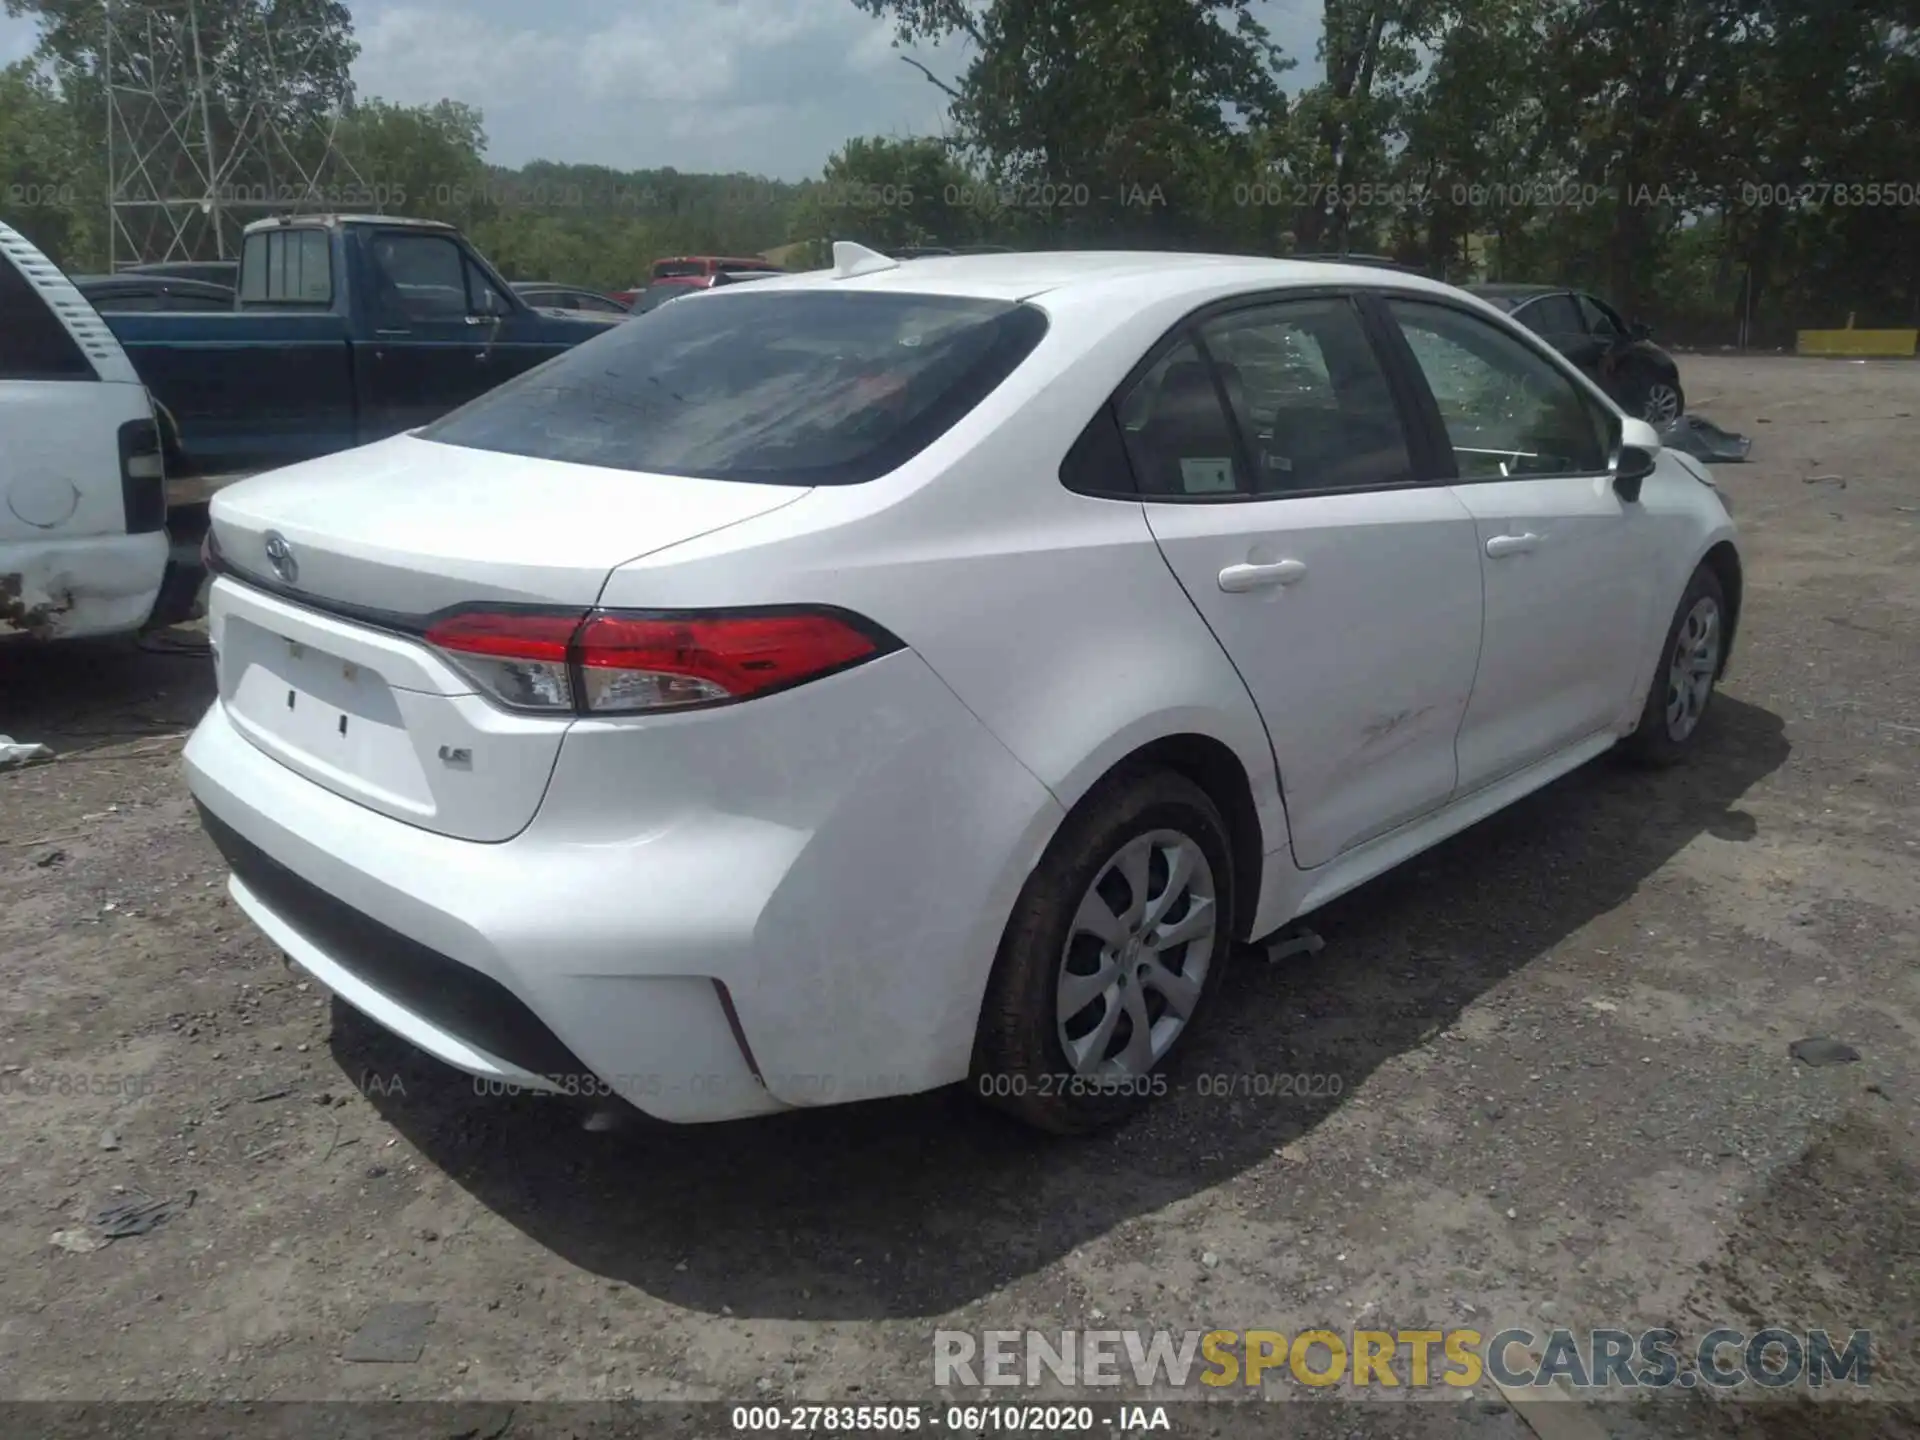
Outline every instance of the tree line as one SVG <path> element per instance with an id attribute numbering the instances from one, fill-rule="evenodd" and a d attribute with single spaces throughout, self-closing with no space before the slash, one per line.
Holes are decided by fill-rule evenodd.
<path id="1" fill-rule="evenodd" d="M 199 0 L 201 56 L 216 154 L 254 156 L 253 168 L 224 170 L 216 192 L 240 219 L 272 206 L 384 210 L 458 222 L 509 276 L 628 287 L 662 254 L 790 252 L 794 264 L 820 260 L 830 239 L 898 246 L 1132 247 L 1383 256 L 1451 280 L 1553 281 L 1592 288 L 1679 341 L 1781 345 L 1803 326 L 1920 325 L 1920 0 L 1322 0 L 1321 79 L 1306 86 L 1244 0 L 848 0 L 894 25 L 903 55 L 947 99 L 947 133 L 938 139 L 851 138 L 811 182 L 539 162 L 513 170 L 488 163 L 483 114 L 456 101 L 411 108 L 354 95 L 352 20 L 339 0 Z M 174 233 L 111 235 L 104 136 L 111 132 L 106 93 L 159 85 L 168 37 L 116 47 L 102 31 L 97 0 L 4 0 L 41 23 L 40 52 L 0 73 L 0 212 L 74 271 L 105 266 L 109 252 L 155 247 Z M 220 244 L 204 218 L 188 241 L 197 252 Z M 966 56 L 950 73 L 905 52 Z M 247 129 L 272 122 L 277 148 Z"/>

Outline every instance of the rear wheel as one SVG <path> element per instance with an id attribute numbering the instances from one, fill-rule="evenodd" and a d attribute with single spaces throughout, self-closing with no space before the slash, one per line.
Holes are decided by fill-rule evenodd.
<path id="1" fill-rule="evenodd" d="M 1024 887 L 998 953 L 976 1040 L 971 1079 L 979 1096 L 1039 1128 L 1066 1135 L 1114 1124 L 1168 1085 L 1165 1068 L 1215 994 L 1233 942 L 1235 914 L 1231 844 L 1219 809 L 1205 792 L 1181 775 L 1155 769 L 1110 780 L 1068 818 Z"/>
<path id="2" fill-rule="evenodd" d="M 1694 573 L 1673 618 L 1640 722 L 1623 747 L 1632 758 L 1657 767 L 1678 763 L 1690 750 L 1711 700 L 1724 658 L 1727 632 L 1726 600 L 1721 584 L 1712 570 L 1703 565 Z"/>

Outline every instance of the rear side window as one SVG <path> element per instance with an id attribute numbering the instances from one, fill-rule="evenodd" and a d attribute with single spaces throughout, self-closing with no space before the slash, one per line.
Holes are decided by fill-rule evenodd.
<path id="1" fill-rule="evenodd" d="M 1029 355 L 1046 331 L 1045 315 L 1030 305 L 959 297 L 823 291 L 759 292 L 745 289 L 661 308 L 580 345 L 421 430 L 421 437 L 451 445 L 623 470 L 803 486 L 859 483 L 878 477 L 911 459 L 967 414 Z"/>
<path id="2" fill-rule="evenodd" d="M 9 260 L 0 256 L 0 380 L 93 380 L 96 373 L 75 341 L 36 290 Z"/>
<path id="3" fill-rule="evenodd" d="M 1210 369 L 1190 338 L 1182 340 L 1157 362 L 1121 402 L 1121 423 L 1141 493 L 1148 498 L 1229 496 L 1248 493 L 1252 488 L 1239 463 L 1236 438 Z"/>
<path id="4" fill-rule="evenodd" d="M 326 305 L 332 302 L 329 236 L 319 229 L 286 229 L 249 234 L 244 241 L 240 301 L 246 304 Z"/>

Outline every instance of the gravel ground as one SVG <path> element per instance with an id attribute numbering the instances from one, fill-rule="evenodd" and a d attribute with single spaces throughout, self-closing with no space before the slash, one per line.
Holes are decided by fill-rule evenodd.
<path id="1" fill-rule="evenodd" d="M 1754 463 L 1719 471 L 1747 534 L 1749 579 L 1741 646 L 1694 765 L 1660 776 L 1601 761 L 1320 913 L 1321 953 L 1275 965 L 1247 957 L 1175 1092 L 1119 1134 L 1070 1144 L 1026 1134 L 951 1093 L 722 1127 L 586 1129 L 562 1101 L 492 1099 L 304 984 L 230 905 L 177 773 L 180 736 L 210 699 L 205 659 L 118 644 L 0 655 L 0 731 L 54 745 L 60 760 L 0 778 L 0 1400 L 931 1400 L 934 1329 L 1475 1327 L 1873 1330 L 1875 1403 L 1714 1405 L 1697 1390 L 1653 1404 L 1515 1409 L 1485 1382 L 1449 1406 L 1336 1402 L 1287 1384 L 1286 1433 L 1837 1436 L 1914 1428 L 1920 1308 L 1919 680 L 1915 668 L 1920 509 L 1913 459 L 1920 366 L 1701 357 L 1684 366 L 1697 409 L 1755 438 Z M 418 1360 L 355 1364 L 342 1351 L 371 1311 L 403 1300 L 432 1303 Z M 89 1250 L 91 1213 L 126 1197 L 193 1201 L 151 1232 Z M 1275 1425 L 1268 1408 L 1239 1405 L 1176 1421 L 1224 1435 Z M 589 1411 L 526 1411 L 511 1433 L 601 1433 Z M 396 1433 L 492 1434 L 493 1421 L 419 1410 Z M 1858 1062 L 1807 1068 L 1787 1048 L 1811 1035 L 1846 1040 Z M 1278 1096 L 1261 1076 L 1337 1075 L 1338 1096 Z M 1236 1076 L 1237 1095 L 1203 1094 L 1199 1076 Z M 728 1429 L 715 1411 L 683 1433 Z"/>

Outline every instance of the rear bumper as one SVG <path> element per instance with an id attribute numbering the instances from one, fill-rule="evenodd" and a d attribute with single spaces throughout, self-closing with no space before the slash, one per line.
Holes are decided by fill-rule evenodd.
<path id="1" fill-rule="evenodd" d="M 493 844 L 456 840 L 376 813 L 300 777 L 243 738 L 216 703 L 185 752 L 190 785 L 234 869 L 233 898 L 277 945 L 350 1004 L 449 1064 L 487 1080 L 576 1093 L 615 1093 L 664 1121 L 710 1121 L 926 1089 L 965 1078 L 981 998 L 1006 914 L 1060 813 L 1052 798 L 913 655 L 906 652 L 748 707 L 642 725 L 581 722 L 568 734 L 539 814 L 514 840 Z"/>
<path id="2" fill-rule="evenodd" d="M 163 532 L 118 534 L 73 539 L 0 542 L 0 643 L 16 639 L 74 639 L 138 631 L 147 621 L 159 595 L 168 558 L 168 538 Z"/>

